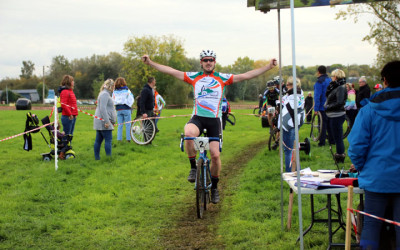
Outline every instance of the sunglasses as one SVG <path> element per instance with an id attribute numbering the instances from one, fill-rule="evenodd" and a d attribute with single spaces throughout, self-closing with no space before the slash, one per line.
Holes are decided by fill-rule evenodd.
<path id="1" fill-rule="evenodd" d="M 213 58 L 209 59 L 203 59 L 200 61 L 205 62 L 213 62 L 216 60 Z"/>

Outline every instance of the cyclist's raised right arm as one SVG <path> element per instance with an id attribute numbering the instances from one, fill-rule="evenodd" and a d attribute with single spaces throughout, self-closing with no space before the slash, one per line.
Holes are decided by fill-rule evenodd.
<path id="1" fill-rule="evenodd" d="M 146 64 L 161 72 L 172 76 L 180 80 L 184 81 L 184 72 L 180 71 L 168 66 L 157 63 L 151 60 L 149 56 L 147 55 L 143 55 L 142 57 L 142 61 Z"/>

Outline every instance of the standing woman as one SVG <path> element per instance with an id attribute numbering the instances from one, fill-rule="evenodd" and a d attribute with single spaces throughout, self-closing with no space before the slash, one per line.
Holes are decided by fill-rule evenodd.
<path id="1" fill-rule="evenodd" d="M 327 99 L 324 105 L 327 117 L 329 118 L 330 131 L 334 139 L 336 147 L 336 152 L 334 156 L 337 162 L 344 162 L 345 156 L 345 150 L 343 140 L 343 124 L 345 120 L 345 108 L 344 108 L 347 98 L 346 81 L 345 74 L 342 70 L 336 69 L 331 74 L 331 81 L 327 89 L 326 94 Z"/>
<path id="2" fill-rule="evenodd" d="M 130 90 L 128 89 L 126 81 L 123 77 L 118 77 L 115 82 L 115 89 L 112 96 L 117 113 L 118 126 L 117 135 L 117 141 L 122 142 L 123 124 L 124 122 L 126 126 L 126 139 L 129 143 L 131 139 L 130 133 L 131 125 L 130 120 L 131 122 L 131 114 L 132 112 L 131 107 L 134 102 L 134 97 Z"/>
<path id="3" fill-rule="evenodd" d="M 114 81 L 111 79 L 107 79 L 102 86 L 100 90 L 97 101 L 97 107 L 95 113 L 96 116 L 102 118 L 102 120 L 94 119 L 93 127 L 96 131 L 96 137 L 94 145 L 94 150 L 95 160 L 100 160 L 100 149 L 103 139 L 105 142 L 105 151 L 107 156 L 111 156 L 111 152 L 112 146 L 111 144 L 112 140 L 112 133 L 116 119 L 116 113 L 113 100 L 112 99 L 112 95 L 114 88 Z"/>
<path id="4" fill-rule="evenodd" d="M 76 118 L 78 115 L 77 102 L 76 97 L 73 91 L 74 87 L 74 78 L 69 75 L 65 75 L 60 85 L 59 89 L 60 99 L 62 111 L 61 122 L 66 136 L 65 137 L 68 143 L 72 141 L 75 126 Z"/>
<path id="5" fill-rule="evenodd" d="M 163 98 L 157 91 L 156 88 L 156 86 L 154 86 L 154 91 L 155 105 L 156 117 L 160 117 L 161 115 L 162 108 L 166 106 L 165 100 Z M 157 125 L 159 119 L 155 119 L 156 131 L 157 132 L 159 132 Z"/>

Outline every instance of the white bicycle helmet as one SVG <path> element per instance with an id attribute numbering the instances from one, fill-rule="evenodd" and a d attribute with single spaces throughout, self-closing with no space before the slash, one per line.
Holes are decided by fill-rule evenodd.
<path id="1" fill-rule="evenodd" d="M 216 53 L 212 50 L 203 50 L 200 54 L 200 60 L 205 57 L 212 57 L 216 59 Z"/>

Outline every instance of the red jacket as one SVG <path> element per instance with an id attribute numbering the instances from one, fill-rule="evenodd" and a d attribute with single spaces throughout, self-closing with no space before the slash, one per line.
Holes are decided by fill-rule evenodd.
<path id="1" fill-rule="evenodd" d="M 76 97 L 72 89 L 64 89 L 62 92 L 61 90 L 60 99 L 62 110 L 62 115 L 64 116 L 68 116 L 72 115 L 77 116 L 78 114 L 77 104 Z"/>

